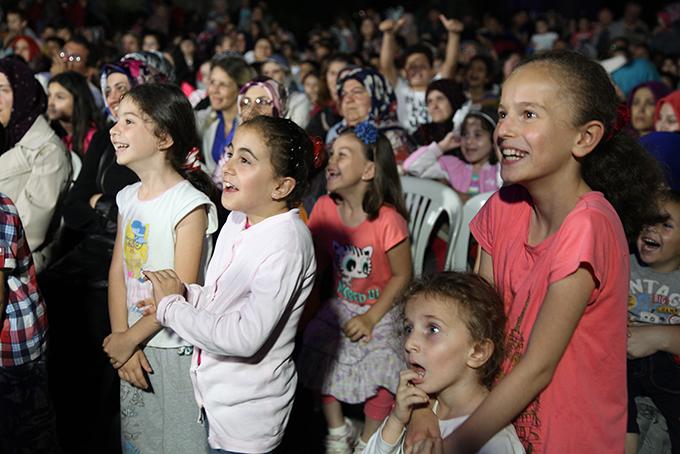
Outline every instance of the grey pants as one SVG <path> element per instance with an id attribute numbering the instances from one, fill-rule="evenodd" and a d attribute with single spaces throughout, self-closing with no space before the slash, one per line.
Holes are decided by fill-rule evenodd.
<path id="1" fill-rule="evenodd" d="M 166 454 L 205 453 L 209 452 L 205 428 L 198 422 L 199 410 L 195 402 L 193 388 L 190 378 L 191 348 L 165 349 L 146 346 L 144 352 L 154 372 L 147 376 L 151 386 L 149 391 L 139 389 L 122 380 L 120 392 L 122 445 L 123 454 L 148 454 L 161 453 Z"/>

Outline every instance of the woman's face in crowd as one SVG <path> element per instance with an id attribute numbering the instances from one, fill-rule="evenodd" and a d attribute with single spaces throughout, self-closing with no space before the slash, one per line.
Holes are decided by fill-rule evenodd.
<path id="1" fill-rule="evenodd" d="M 47 116 L 51 121 L 60 120 L 71 123 L 73 114 L 73 103 L 74 99 L 72 94 L 60 84 L 56 82 L 53 82 L 48 85 L 48 97 Z"/>
<path id="2" fill-rule="evenodd" d="M 365 86 L 355 79 L 350 79 L 344 82 L 342 90 L 341 110 L 343 116 L 349 126 L 353 126 L 364 120 L 368 119 L 371 107 L 371 97 Z"/>
<path id="3" fill-rule="evenodd" d="M 216 66 L 211 69 L 207 91 L 212 109 L 216 111 L 225 111 L 234 106 L 237 100 L 239 88 L 236 82 L 221 68 Z"/>
<path id="4" fill-rule="evenodd" d="M 466 80 L 470 88 L 476 88 L 483 87 L 488 81 L 488 75 L 487 68 L 483 61 L 477 59 L 471 62 L 466 73 Z"/>
<path id="5" fill-rule="evenodd" d="M 4 73 L 0 73 L 0 123 L 3 127 L 7 127 L 9 123 L 13 107 L 13 91 L 10 83 L 8 79 Z"/>
<path id="6" fill-rule="evenodd" d="M 326 79 L 328 90 L 329 90 L 334 101 L 337 103 L 338 99 L 336 87 L 338 73 L 348 65 L 344 62 L 340 61 L 332 61 L 328 67 L 326 75 Z"/>
<path id="7" fill-rule="evenodd" d="M 651 131 L 654 126 L 654 117 L 655 105 L 656 103 L 652 91 L 646 87 L 641 87 L 634 93 L 631 105 L 631 120 L 633 128 L 639 133 L 643 134 Z"/>
<path id="8" fill-rule="evenodd" d="M 663 103 L 659 111 L 659 117 L 657 121 L 655 126 L 657 131 L 670 132 L 676 132 L 680 131 L 679 119 L 677 117 L 674 110 L 670 104 L 666 102 L 667 103 Z"/>
<path id="9" fill-rule="evenodd" d="M 254 85 L 247 90 L 241 98 L 239 108 L 241 121 L 244 122 L 259 115 L 273 116 L 273 102 L 267 91 L 264 87 L 258 85 Z"/>
<path id="10" fill-rule="evenodd" d="M 267 77 L 271 78 L 280 84 L 284 84 L 286 74 L 284 68 L 276 62 L 272 61 L 268 61 L 262 65 L 262 74 Z"/>
<path id="11" fill-rule="evenodd" d="M 447 97 L 439 90 L 431 90 L 428 95 L 426 100 L 427 102 L 427 109 L 434 123 L 440 123 L 450 118 L 453 114 L 453 109 Z"/>
<path id="12" fill-rule="evenodd" d="M 270 57 L 273 53 L 271 43 L 266 39 L 259 39 L 256 43 L 254 49 L 254 55 L 256 61 L 263 61 Z"/>
<path id="13" fill-rule="evenodd" d="M 27 62 L 31 62 L 31 55 L 30 46 L 28 41 L 24 39 L 18 39 L 14 44 L 14 53 L 20 56 Z"/>
<path id="14" fill-rule="evenodd" d="M 320 86 L 320 82 L 319 78 L 314 75 L 308 75 L 304 80 L 304 90 L 306 94 L 309 98 L 314 105 L 318 100 L 319 90 Z"/>
<path id="15" fill-rule="evenodd" d="M 130 90 L 130 83 L 126 75 L 122 73 L 114 72 L 107 77 L 107 86 L 104 94 L 106 99 L 106 102 L 113 117 L 117 120 L 117 112 L 122 96 Z"/>

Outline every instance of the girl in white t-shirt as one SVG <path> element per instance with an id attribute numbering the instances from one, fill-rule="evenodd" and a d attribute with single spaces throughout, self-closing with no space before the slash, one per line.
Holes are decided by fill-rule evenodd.
<path id="1" fill-rule="evenodd" d="M 136 303 L 152 296 L 152 286 L 143 276 L 144 271 L 174 267 L 185 282 L 197 282 L 207 254 L 208 236 L 217 228 L 216 209 L 209 196 L 216 195 L 216 190 L 207 176 L 200 169 L 197 146 L 199 140 L 190 103 L 181 91 L 172 85 L 144 84 L 134 88 L 123 97 L 118 110 L 118 121 L 110 131 L 118 164 L 127 166 L 137 174 L 141 181 L 122 189 L 116 197 L 119 210 L 118 229 L 109 276 L 109 310 L 112 333 L 104 341 L 103 347 L 121 377 L 121 423 L 123 452 L 154 452 L 173 453 L 200 452 L 207 449 L 205 430 L 197 422 L 198 409 L 193 400 L 189 371 L 192 347 L 169 329 L 163 328 L 150 317 L 142 318 Z"/>

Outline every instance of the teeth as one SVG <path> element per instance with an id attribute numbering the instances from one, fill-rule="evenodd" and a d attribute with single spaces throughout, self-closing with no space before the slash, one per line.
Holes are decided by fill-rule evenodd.
<path id="1" fill-rule="evenodd" d="M 230 183 L 226 182 L 225 181 L 224 186 L 227 189 L 231 189 L 235 187 Z"/>
<path id="2" fill-rule="evenodd" d="M 657 242 L 653 240 L 648 238 L 644 238 L 643 241 L 646 245 L 656 247 L 660 246 L 661 245 Z"/>
<path id="3" fill-rule="evenodd" d="M 505 148 L 503 149 L 502 150 L 502 154 L 505 159 L 510 160 L 518 160 L 526 156 L 528 154 L 527 153 L 521 150 L 510 148 Z"/>

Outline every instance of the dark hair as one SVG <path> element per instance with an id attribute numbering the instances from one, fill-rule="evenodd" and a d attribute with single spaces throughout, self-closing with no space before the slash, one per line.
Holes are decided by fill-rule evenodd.
<path id="1" fill-rule="evenodd" d="M 174 169 L 197 189 L 206 194 L 213 202 L 218 203 L 220 195 L 217 188 L 207 174 L 200 169 L 189 171 L 183 167 L 189 152 L 193 149 L 200 147 L 200 141 L 191 104 L 180 88 L 174 85 L 158 83 L 148 83 L 135 86 L 124 95 L 122 99 L 129 99 L 146 115 L 154 122 L 154 133 L 158 138 L 168 134 L 174 141 L 166 156 Z"/>
<path id="2" fill-rule="evenodd" d="M 670 202 L 676 204 L 680 204 L 680 191 L 678 190 L 670 189 L 666 189 L 661 192 L 660 196 L 660 200 L 663 202 Z"/>
<path id="3" fill-rule="evenodd" d="M 432 49 L 428 45 L 418 43 L 420 44 L 415 44 L 408 47 L 405 51 L 403 57 L 403 63 L 405 67 L 406 62 L 411 55 L 416 54 L 422 54 L 426 57 L 431 67 L 433 64 L 434 58 Z"/>
<path id="4" fill-rule="evenodd" d="M 583 180 L 594 190 L 602 192 L 615 209 L 621 220 L 629 242 L 634 242 L 643 225 L 656 223 L 659 218 L 658 206 L 649 200 L 657 200 L 657 196 L 665 177 L 658 163 L 645 149 L 622 128 L 617 127 L 617 114 L 619 103 L 614 87 L 607 74 L 600 64 L 572 51 L 550 51 L 536 55 L 522 63 L 515 70 L 530 65 L 542 66 L 561 82 L 560 86 L 571 101 L 573 115 L 570 122 L 576 127 L 594 120 L 604 124 L 604 136 L 593 150 L 580 161 Z"/>
<path id="5" fill-rule="evenodd" d="M 309 179 L 313 168 L 314 154 L 313 145 L 307 133 L 295 123 L 288 119 L 259 115 L 245 122 L 239 126 L 239 131 L 243 128 L 255 128 L 270 151 L 271 159 L 275 175 L 279 177 L 289 177 L 294 179 L 296 183 L 294 188 L 285 199 L 288 209 L 299 206 L 309 187 Z"/>
<path id="6" fill-rule="evenodd" d="M 453 272 L 443 272 L 423 276 L 412 281 L 400 298 L 398 303 L 404 307 L 417 297 L 426 298 L 448 303 L 457 307 L 458 313 L 469 332 L 473 341 L 478 342 L 489 341 L 493 343 L 494 350 L 490 357 L 478 370 L 480 382 L 490 388 L 499 372 L 505 353 L 505 330 L 506 318 L 502 300 L 494 288 L 482 277 L 473 273 Z"/>
<path id="7" fill-rule="evenodd" d="M 241 57 L 237 55 L 226 54 L 218 54 L 210 61 L 210 66 L 211 70 L 216 67 L 222 69 L 237 85 L 239 89 L 246 83 L 257 75 L 254 69 Z"/>
<path id="8" fill-rule="evenodd" d="M 93 96 L 89 88 L 87 80 L 84 76 L 79 73 L 71 71 L 67 71 L 54 76 L 49 80 L 48 85 L 55 83 L 59 84 L 71 94 L 73 98 L 73 110 L 71 118 L 71 122 L 73 126 L 73 149 L 79 156 L 83 157 L 86 151 L 83 147 L 85 138 L 91 127 L 95 125 L 96 129 L 102 129 L 104 122 L 100 111 L 96 105 Z"/>
<path id="9" fill-rule="evenodd" d="M 375 174 L 363 198 L 362 208 L 370 221 L 378 217 L 380 208 L 385 204 L 390 205 L 405 219 L 410 219 L 405 205 L 402 188 L 392 147 L 390 142 L 384 134 L 379 133 L 376 142 L 372 144 L 366 144 L 356 136 L 355 128 L 351 127 L 343 131 L 339 136 L 352 134 L 361 145 L 366 159 L 375 163 Z M 340 195 L 331 192 L 330 197 L 336 202 L 342 199 Z"/>
<path id="10" fill-rule="evenodd" d="M 65 41 L 61 38 L 57 36 L 51 36 L 44 39 L 45 44 L 47 44 L 49 42 L 55 42 L 61 48 L 65 45 Z"/>
<path id="11" fill-rule="evenodd" d="M 166 39 L 165 35 L 161 32 L 156 30 L 147 30 L 142 33 L 140 49 L 143 45 L 143 41 L 146 36 L 153 36 L 158 43 L 160 48 L 159 51 L 162 52 L 166 45 Z"/>

